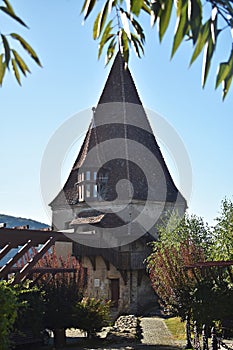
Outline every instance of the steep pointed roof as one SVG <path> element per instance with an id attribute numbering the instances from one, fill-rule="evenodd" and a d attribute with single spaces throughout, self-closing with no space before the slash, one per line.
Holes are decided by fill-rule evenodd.
<path id="1" fill-rule="evenodd" d="M 99 104 L 117 102 L 123 102 L 135 104 L 142 105 L 141 101 L 139 97 L 138 93 L 129 69 L 125 69 L 124 64 L 124 59 L 119 51 L 115 59 L 104 88 L 98 103 Z"/>
<path id="2" fill-rule="evenodd" d="M 129 180 L 133 187 L 133 199 L 147 201 L 145 200 L 175 203 L 177 201 L 182 202 L 186 208 L 186 201 L 179 192 L 174 183 L 167 167 L 148 120 L 129 69 L 124 67 L 124 60 L 119 52 L 114 61 L 98 103 L 84 141 L 67 181 L 63 189 L 50 205 L 56 207 L 64 206 L 64 199 L 70 206 L 79 203 L 77 184 L 78 173 L 85 171 L 90 168 L 98 170 L 103 168 L 107 170 L 109 178 L 101 197 L 109 201 L 116 199 L 116 187 L 120 180 L 125 179 Z M 127 191 L 123 191 L 127 198 Z"/>

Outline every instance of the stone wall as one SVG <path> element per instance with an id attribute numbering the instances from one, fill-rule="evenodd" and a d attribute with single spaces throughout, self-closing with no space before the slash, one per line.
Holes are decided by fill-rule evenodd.
<path id="1" fill-rule="evenodd" d="M 127 282 L 126 286 L 120 272 L 111 264 L 109 264 L 109 270 L 106 265 L 106 264 L 100 255 L 95 258 L 95 271 L 91 260 L 87 257 L 82 258 L 82 265 L 88 269 L 88 285 L 86 295 L 97 298 L 112 299 L 111 290 L 111 280 L 119 279 L 119 293 L 118 310 L 123 312 L 129 309 L 130 300 L 128 284 Z"/>
<path id="2" fill-rule="evenodd" d="M 111 279 L 119 279 L 119 290 L 118 313 L 142 313 L 152 304 L 157 305 L 157 299 L 151 287 L 150 281 L 145 271 L 128 271 L 127 273 L 126 284 L 120 273 L 112 264 L 109 264 L 109 271 L 102 257 L 98 256 L 96 259 L 96 270 L 94 270 L 91 261 L 87 256 L 82 259 L 82 265 L 88 269 L 88 285 L 86 295 L 97 298 L 112 299 L 111 290 Z"/>
<path id="3" fill-rule="evenodd" d="M 94 257 L 96 258 L 82 257 L 82 263 L 83 267 L 87 268 L 88 278 L 88 284 L 86 292 L 86 295 L 95 298 L 112 299 L 111 284 L 112 280 L 119 280 L 119 288 L 118 311 L 120 313 L 136 313 L 143 314 L 148 311 L 151 306 L 156 308 L 157 304 L 157 299 L 151 285 L 149 277 L 147 275 L 145 270 L 133 270 L 125 272 L 123 276 L 117 268 L 109 262 L 105 262 L 101 256 Z M 57 255 L 65 258 L 72 254 L 72 243 L 62 242 L 57 242 L 56 247 Z M 135 242 L 133 247 L 137 250 L 141 250 L 143 248 L 141 242 Z M 128 245 L 121 248 L 130 251 L 132 247 Z"/>

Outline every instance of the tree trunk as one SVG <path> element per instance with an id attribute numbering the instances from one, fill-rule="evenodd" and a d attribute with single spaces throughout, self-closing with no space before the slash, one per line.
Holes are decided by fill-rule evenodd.
<path id="1" fill-rule="evenodd" d="M 66 333 L 64 328 L 62 329 L 54 329 L 54 345 L 56 349 L 59 348 L 61 348 L 66 345 Z"/>

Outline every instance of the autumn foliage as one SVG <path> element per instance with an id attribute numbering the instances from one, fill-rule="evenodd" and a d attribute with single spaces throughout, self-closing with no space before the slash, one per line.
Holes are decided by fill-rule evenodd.
<path id="1" fill-rule="evenodd" d="M 162 243 L 158 247 L 154 246 L 154 251 L 150 256 L 148 260 L 148 268 L 152 285 L 159 298 L 160 304 L 165 310 L 179 315 L 184 318 L 187 313 L 189 313 L 192 302 L 190 292 L 194 288 L 197 281 L 196 279 L 202 276 L 194 276 L 193 272 L 185 268 L 185 266 L 195 263 L 199 261 L 204 261 L 205 257 L 202 248 L 198 247 L 192 241 L 187 239 L 184 243 L 180 243 L 179 247 L 173 246 L 174 247 L 169 247 Z M 200 271 L 195 274 L 200 274 Z"/>
<path id="2" fill-rule="evenodd" d="M 158 227 L 158 240 L 152 244 L 152 253 L 147 259 L 150 278 L 154 289 L 158 296 L 161 305 L 163 309 L 171 314 L 180 316 L 183 320 L 188 315 L 194 320 L 199 321 L 199 324 L 204 324 L 210 325 L 215 321 L 221 322 L 232 317 L 231 312 L 233 305 L 233 275 L 232 266 L 225 267 L 220 268 L 221 265 L 209 267 L 197 267 L 196 263 L 200 263 L 225 260 L 232 261 L 233 243 L 232 234 L 233 212 L 233 206 L 232 202 L 228 200 L 223 200 L 220 216 L 216 218 L 217 224 L 211 228 L 203 222 L 203 219 L 198 217 L 185 215 L 182 219 L 177 215 L 172 214 L 164 220 L 163 224 Z"/>

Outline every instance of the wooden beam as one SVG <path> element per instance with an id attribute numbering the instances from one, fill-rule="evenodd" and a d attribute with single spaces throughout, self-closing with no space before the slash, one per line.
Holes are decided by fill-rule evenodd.
<path id="1" fill-rule="evenodd" d="M 36 285 L 36 284 L 42 277 L 45 273 L 41 272 L 30 284 L 30 287 L 32 287 Z"/>
<path id="2" fill-rule="evenodd" d="M 67 272 L 69 273 L 73 273 L 77 272 L 77 268 L 69 268 L 61 267 L 57 268 L 51 267 L 33 267 L 30 272 L 30 274 L 36 274 L 41 273 L 46 274 L 63 273 Z M 21 267 L 12 267 L 10 271 L 10 273 L 16 273 L 20 271 L 21 269 Z"/>
<path id="3" fill-rule="evenodd" d="M 233 265 L 233 260 L 228 260 L 230 261 L 212 261 L 200 262 L 193 264 L 187 265 L 184 267 L 189 268 L 194 268 L 209 267 L 213 267 L 217 266 L 222 267 L 229 266 Z"/>
<path id="4" fill-rule="evenodd" d="M 128 275 L 127 270 L 119 270 L 119 271 L 124 282 L 124 285 L 127 285 L 128 277 Z"/>
<path id="5" fill-rule="evenodd" d="M 196 273 L 195 269 L 192 269 L 192 271 L 196 280 L 199 285 L 200 283 L 200 281 Z"/>
<path id="6" fill-rule="evenodd" d="M 58 241 L 71 242 L 73 240 L 65 236 L 62 232 L 52 231 L 36 230 L 22 229 L 0 228 L 0 246 L 2 247 L 9 243 L 10 241 L 12 248 L 24 245 L 29 239 L 32 241 L 33 245 L 44 244 L 51 236 L 55 238 L 57 242 Z"/>
<path id="7" fill-rule="evenodd" d="M 28 240 L 28 242 L 12 257 L 5 265 L 1 267 L 0 272 L 0 278 L 4 277 L 5 276 L 8 274 L 11 268 L 32 246 L 32 244 L 31 240 Z"/>
<path id="8" fill-rule="evenodd" d="M 92 265 L 93 270 L 96 271 L 96 256 L 88 256 L 89 259 Z"/>
<path id="9" fill-rule="evenodd" d="M 12 248 L 12 247 L 10 243 L 7 244 L 1 249 L 0 254 L 0 261 Z"/>
<path id="10" fill-rule="evenodd" d="M 137 286 L 141 286 L 143 276 L 145 273 L 145 271 L 143 270 L 138 270 L 137 273 Z"/>
<path id="11" fill-rule="evenodd" d="M 101 256 L 105 264 L 108 271 L 110 270 L 110 262 L 102 256 Z"/>
<path id="12" fill-rule="evenodd" d="M 13 284 L 17 284 L 18 283 L 26 278 L 26 276 L 35 265 L 42 257 L 45 253 L 54 243 L 56 239 L 54 237 L 50 237 L 47 241 L 36 254 L 16 275 L 14 279 Z"/>

